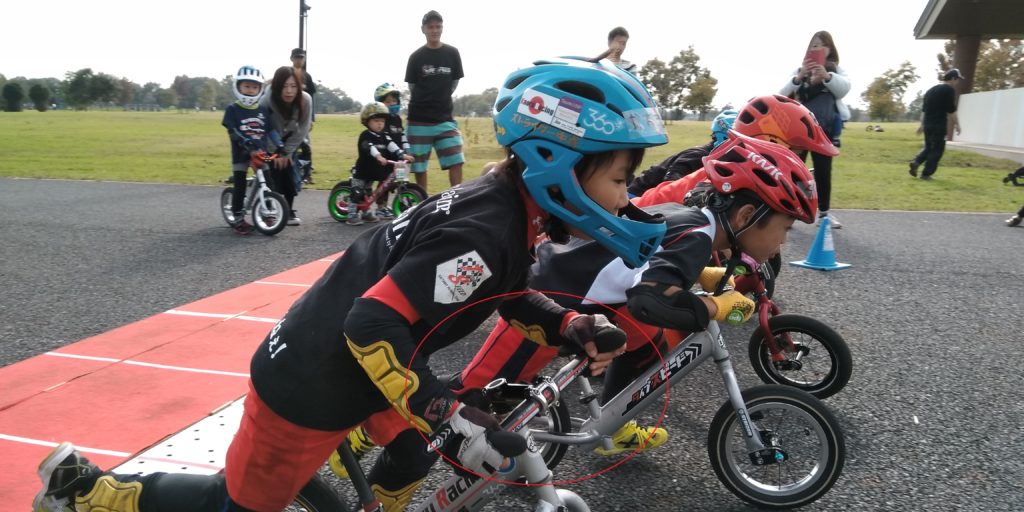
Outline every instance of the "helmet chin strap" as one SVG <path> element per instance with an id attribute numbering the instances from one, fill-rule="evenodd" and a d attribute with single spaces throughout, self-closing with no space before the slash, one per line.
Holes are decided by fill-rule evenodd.
<path id="1" fill-rule="evenodd" d="M 716 287 L 714 295 L 719 295 L 724 292 L 726 286 L 735 269 L 742 261 L 741 253 L 738 242 L 738 238 L 743 232 L 752 227 L 773 210 L 763 203 L 757 207 L 750 220 L 738 230 L 734 230 L 727 216 L 727 211 L 732 202 L 731 198 L 714 201 L 716 205 L 712 209 L 717 220 L 724 228 L 730 247 L 730 257 L 728 261 L 722 278 Z"/>

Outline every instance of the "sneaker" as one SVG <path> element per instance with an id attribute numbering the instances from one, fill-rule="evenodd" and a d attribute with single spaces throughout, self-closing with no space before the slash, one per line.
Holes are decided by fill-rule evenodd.
<path id="1" fill-rule="evenodd" d="M 924 180 L 929 181 L 933 179 L 931 175 L 923 175 L 919 178 L 922 180 Z"/>
<path id="2" fill-rule="evenodd" d="M 376 214 L 380 219 L 385 220 L 390 220 L 394 218 L 394 215 L 389 208 L 377 208 Z"/>
<path id="3" fill-rule="evenodd" d="M 380 218 L 371 210 L 367 210 L 362 213 L 362 220 L 366 222 L 372 223 L 379 222 Z"/>
<path id="4" fill-rule="evenodd" d="M 354 453 L 358 460 L 370 452 L 376 445 L 362 427 L 357 427 L 349 433 L 347 438 Z M 336 449 L 331 455 L 328 462 L 333 473 L 340 478 L 345 479 L 349 479 L 349 475 L 347 470 L 341 460 Z"/>
<path id="5" fill-rule="evenodd" d="M 232 226 L 235 232 L 241 235 L 249 235 L 254 230 L 254 226 L 250 224 L 243 219 L 237 222 Z"/>
<path id="6" fill-rule="evenodd" d="M 229 175 L 224 181 L 224 183 L 229 184 L 233 184 L 233 175 Z"/>
<path id="7" fill-rule="evenodd" d="M 1005 221 L 1006 225 L 1009 227 L 1014 227 L 1018 226 L 1021 222 L 1023 218 L 1019 215 L 1015 215 Z"/>
<path id="8" fill-rule="evenodd" d="M 297 216 L 297 211 L 292 210 L 286 225 L 291 226 L 297 226 L 301 225 L 301 218 Z"/>
<path id="9" fill-rule="evenodd" d="M 55 448 L 38 466 L 38 473 L 45 487 L 35 497 L 33 501 L 33 512 L 60 512 L 75 511 L 74 500 L 76 496 L 91 489 L 97 477 L 102 474 L 102 470 L 76 451 L 71 443 L 65 442 Z"/>
<path id="10" fill-rule="evenodd" d="M 599 446 L 594 449 L 595 453 L 606 456 L 632 452 L 640 447 L 639 451 L 646 451 L 662 445 L 668 440 L 668 434 L 664 428 L 644 427 L 639 426 L 635 421 L 629 421 L 612 436 L 613 448 L 609 449 Z"/>
<path id="11" fill-rule="evenodd" d="M 918 177 L 917 170 L 920 164 L 914 160 L 909 161 L 909 174 L 913 177 Z"/>
<path id="12" fill-rule="evenodd" d="M 842 223 L 838 220 L 836 216 L 827 211 L 824 211 L 819 213 L 817 225 L 820 226 L 823 218 L 828 217 L 830 223 L 831 229 L 838 229 L 842 228 Z"/>
<path id="13" fill-rule="evenodd" d="M 353 215 L 351 214 L 347 216 L 346 224 L 352 226 L 358 226 L 364 224 L 364 222 L 359 214 Z"/>

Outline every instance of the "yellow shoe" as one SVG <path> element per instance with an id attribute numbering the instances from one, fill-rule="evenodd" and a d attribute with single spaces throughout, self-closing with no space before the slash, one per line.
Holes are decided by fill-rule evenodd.
<path id="1" fill-rule="evenodd" d="M 362 427 L 357 427 L 350 432 L 347 438 L 356 457 L 360 458 L 370 452 L 376 445 Z M 338 477 L 344 479 L 349 479 L 349 475 L 347 470 L 341 460 L 337 450 L 330 455 L 328 462 L 333 473 Z"/>
<path id="2" fill-rule="evenodd" d="M 609 449 L 599 446 L 593 450 L 596 454 L 608 456 L 633 451 L 640 447 L 639 451 L 646 451 L 662 445 L 668 440 L 668 433 L 664 428 L 644 427 L 639 426 L 635 421 L 629 421 L 612 436 L 613 447 Z"/>

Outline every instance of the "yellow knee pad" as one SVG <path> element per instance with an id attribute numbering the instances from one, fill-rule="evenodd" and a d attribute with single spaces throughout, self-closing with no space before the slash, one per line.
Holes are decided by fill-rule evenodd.
<path id="1" fill-rule="evenodd" d="M 80 512 L 139 512 L 139 500 L 142 490 L 142 482 L 120 482 L 108 475 L 99 478 L 89 493 L 75 499 L 75 511 Z"/>
<path id="2" fill-rule="evenodd" d="M 411 501 L 413 495 L 423 481 L 422 479 L 412 483 L 401 489 L 394 491 L 385 489 L 378 484 L 373 484 L 371 487 L 374 494 L 384 507 L 385 512 L 400 512 L 404 511 Z"/>

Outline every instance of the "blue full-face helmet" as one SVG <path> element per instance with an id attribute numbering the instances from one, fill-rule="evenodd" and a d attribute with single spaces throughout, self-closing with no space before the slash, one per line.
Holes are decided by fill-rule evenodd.
<path id="1" fill-rule="evenodd" d="M 497 97 L 493 113 L 496 134 L 499 144 L 510 149 L 524 163 L 523 180 L 527 190 L 540 207 L 567 224 L 579 229 L 621 257 L 626 264 L 633 267 L 643 265 L 655 252 L 665 232 L 664 222 L 639 221 L 609 213 L 585 194 L 573 169 L 584 155 L 624 149 L 645 148 L 667 143 L 667 135 L 656 105 L 646 88 L 637 78 L 608 61 L 593 63 L 582 59 L 562 58 L 534 62 L 533 66 L 513 72 L 504 81 Z M 645 218 L 634 206 L 623 212 L 628 216 Z"/>

